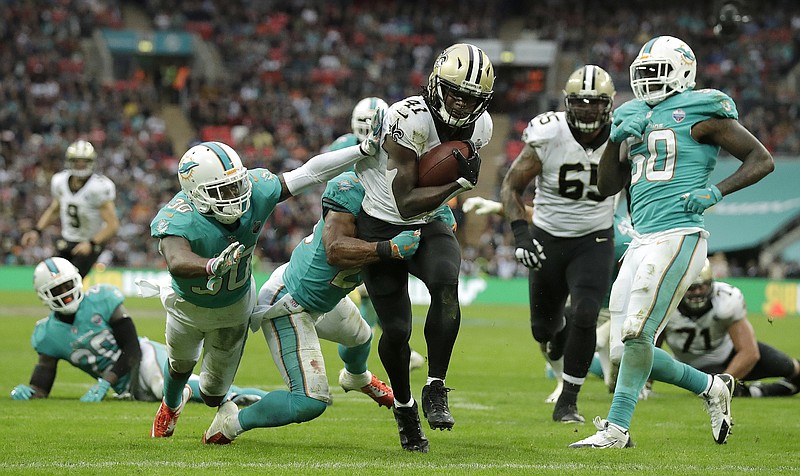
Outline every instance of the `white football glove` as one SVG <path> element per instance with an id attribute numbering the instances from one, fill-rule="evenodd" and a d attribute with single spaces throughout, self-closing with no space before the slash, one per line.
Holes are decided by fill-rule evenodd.
<path id="1" fill-rule="evenodd" d="M 374 156 L 379 151 L 382 134 L 382 128 L 385 111 L 383 108 L 377 108 L 373 116 L 370 121 L 370 134 L 359 144 L 360 152 L 365 156 Z"/>
<path id="2" fill-rule="evenodd" d="M 542 245 L 535 239 L 533 239 L 531 249 L 520 247 L 515 248 L 515 256 L 518 262 L 519 262 L 528 268 L 536 270 L 540 269 L 542 264 L 541 261 L 546 259 Z"/>
<path id="3" fill-rule="evenodd" d="M 462 210 L 466 213 L 474 211 L 476 215 L 480 215 L 501 214 L 503 209 L 502 203 L 480 197 L 471 197 L 466 199 L 462 206 Z"/>
<path id="4" fill-rule="evenodd" d="M 206 265 L 206 271 L 210 276 L 207 283 L 207 289 L 212 290 L 217 289 L 222 280 L 222 276 L 240 261 L 242 254 L 244 250 L 244 246 L 237 241 L 229 245 L 216 257 L 209 259 Z"/>

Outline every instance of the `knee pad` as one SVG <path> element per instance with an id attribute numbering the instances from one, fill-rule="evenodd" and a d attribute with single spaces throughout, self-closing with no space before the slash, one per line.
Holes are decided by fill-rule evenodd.
<path id="1" fill-rule="evenodd" d="M 293 395 L 292 398 L 293 422 L 300 423 L 315 419 L 323 413 L 328 406 L 325 402 L 303 395 L 299 396 Z"/>
<path id="2" fill-rule="evenodd" d="M 572 323 L 575 327 L 582 328 L 596 328 L 598 316 L 600 309 L 600 304 L 592 299 L 587 299 L 585 298 L 573 304 L 571 316 Z"/>

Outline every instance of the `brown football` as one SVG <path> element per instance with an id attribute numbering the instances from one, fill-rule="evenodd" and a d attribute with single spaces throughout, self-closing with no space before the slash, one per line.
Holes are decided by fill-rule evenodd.
<path id="1" fill-rule="evenodd" d="M 469 145 L 464 141 L 449 141 L 434 147 L 420 157 L 418 165 L 418 186 L 421 187 L 444 185 L 455 181 L 459 178 L 458 169 L 458 160 L 453 153 L 453 149 L 458 149 L 464 157 L 469 157 L 470 153 Z"/>

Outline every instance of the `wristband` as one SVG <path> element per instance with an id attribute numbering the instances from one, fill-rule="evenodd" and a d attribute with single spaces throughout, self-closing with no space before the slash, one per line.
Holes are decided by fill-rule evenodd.
<path id="1" fill-rule="evenodd" d="M 207 261 L 205 268 L 205 270 L 208 276 L 213 276 L 212 266 L 216 258 L 212 258 Z"/>
<path id="2" fill-rule="evenodd" d="M 377 243 L 376 248 L 376 252 L 379 258 L 384 259 L 392 259 L 392 248 L 390 240 L 386 240 Z"/>
<path id="3" fill-rule="evenodd" d="M 518 247 L 522 247 L 527 248 L 531 246 L 532 241 L 532 237 L 530 233 L 530 228 L 527 220 L 522 219 L 518 219 L 511 222 L 511 226 L 515 239 L 515 245 Z"/>

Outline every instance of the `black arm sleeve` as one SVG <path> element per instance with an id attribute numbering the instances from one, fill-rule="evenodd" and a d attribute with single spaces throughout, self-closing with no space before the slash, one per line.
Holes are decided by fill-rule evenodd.
<path id="1" fill-rule="evenodd" d="M 142 356 L 134 321 L 123 311 L 121 318 L 111 320 L 110 324 L 112 332 L 122 353 L 120 357 L 114 365 L 111 370 L 118 378 L 128 373 L 138 367 Z M 114 313 L 121 312 L 119 308 Z"/>
<path id="2" fill-rule="evenodd" d="M 37 364 L 34 369 L 29 382 L 30 386 L 35 389 L 38 398 L 46 398 L 49 394 L 55 381 L 57 368 L 55 365 L 51 366 L 47 365 Z"/>

